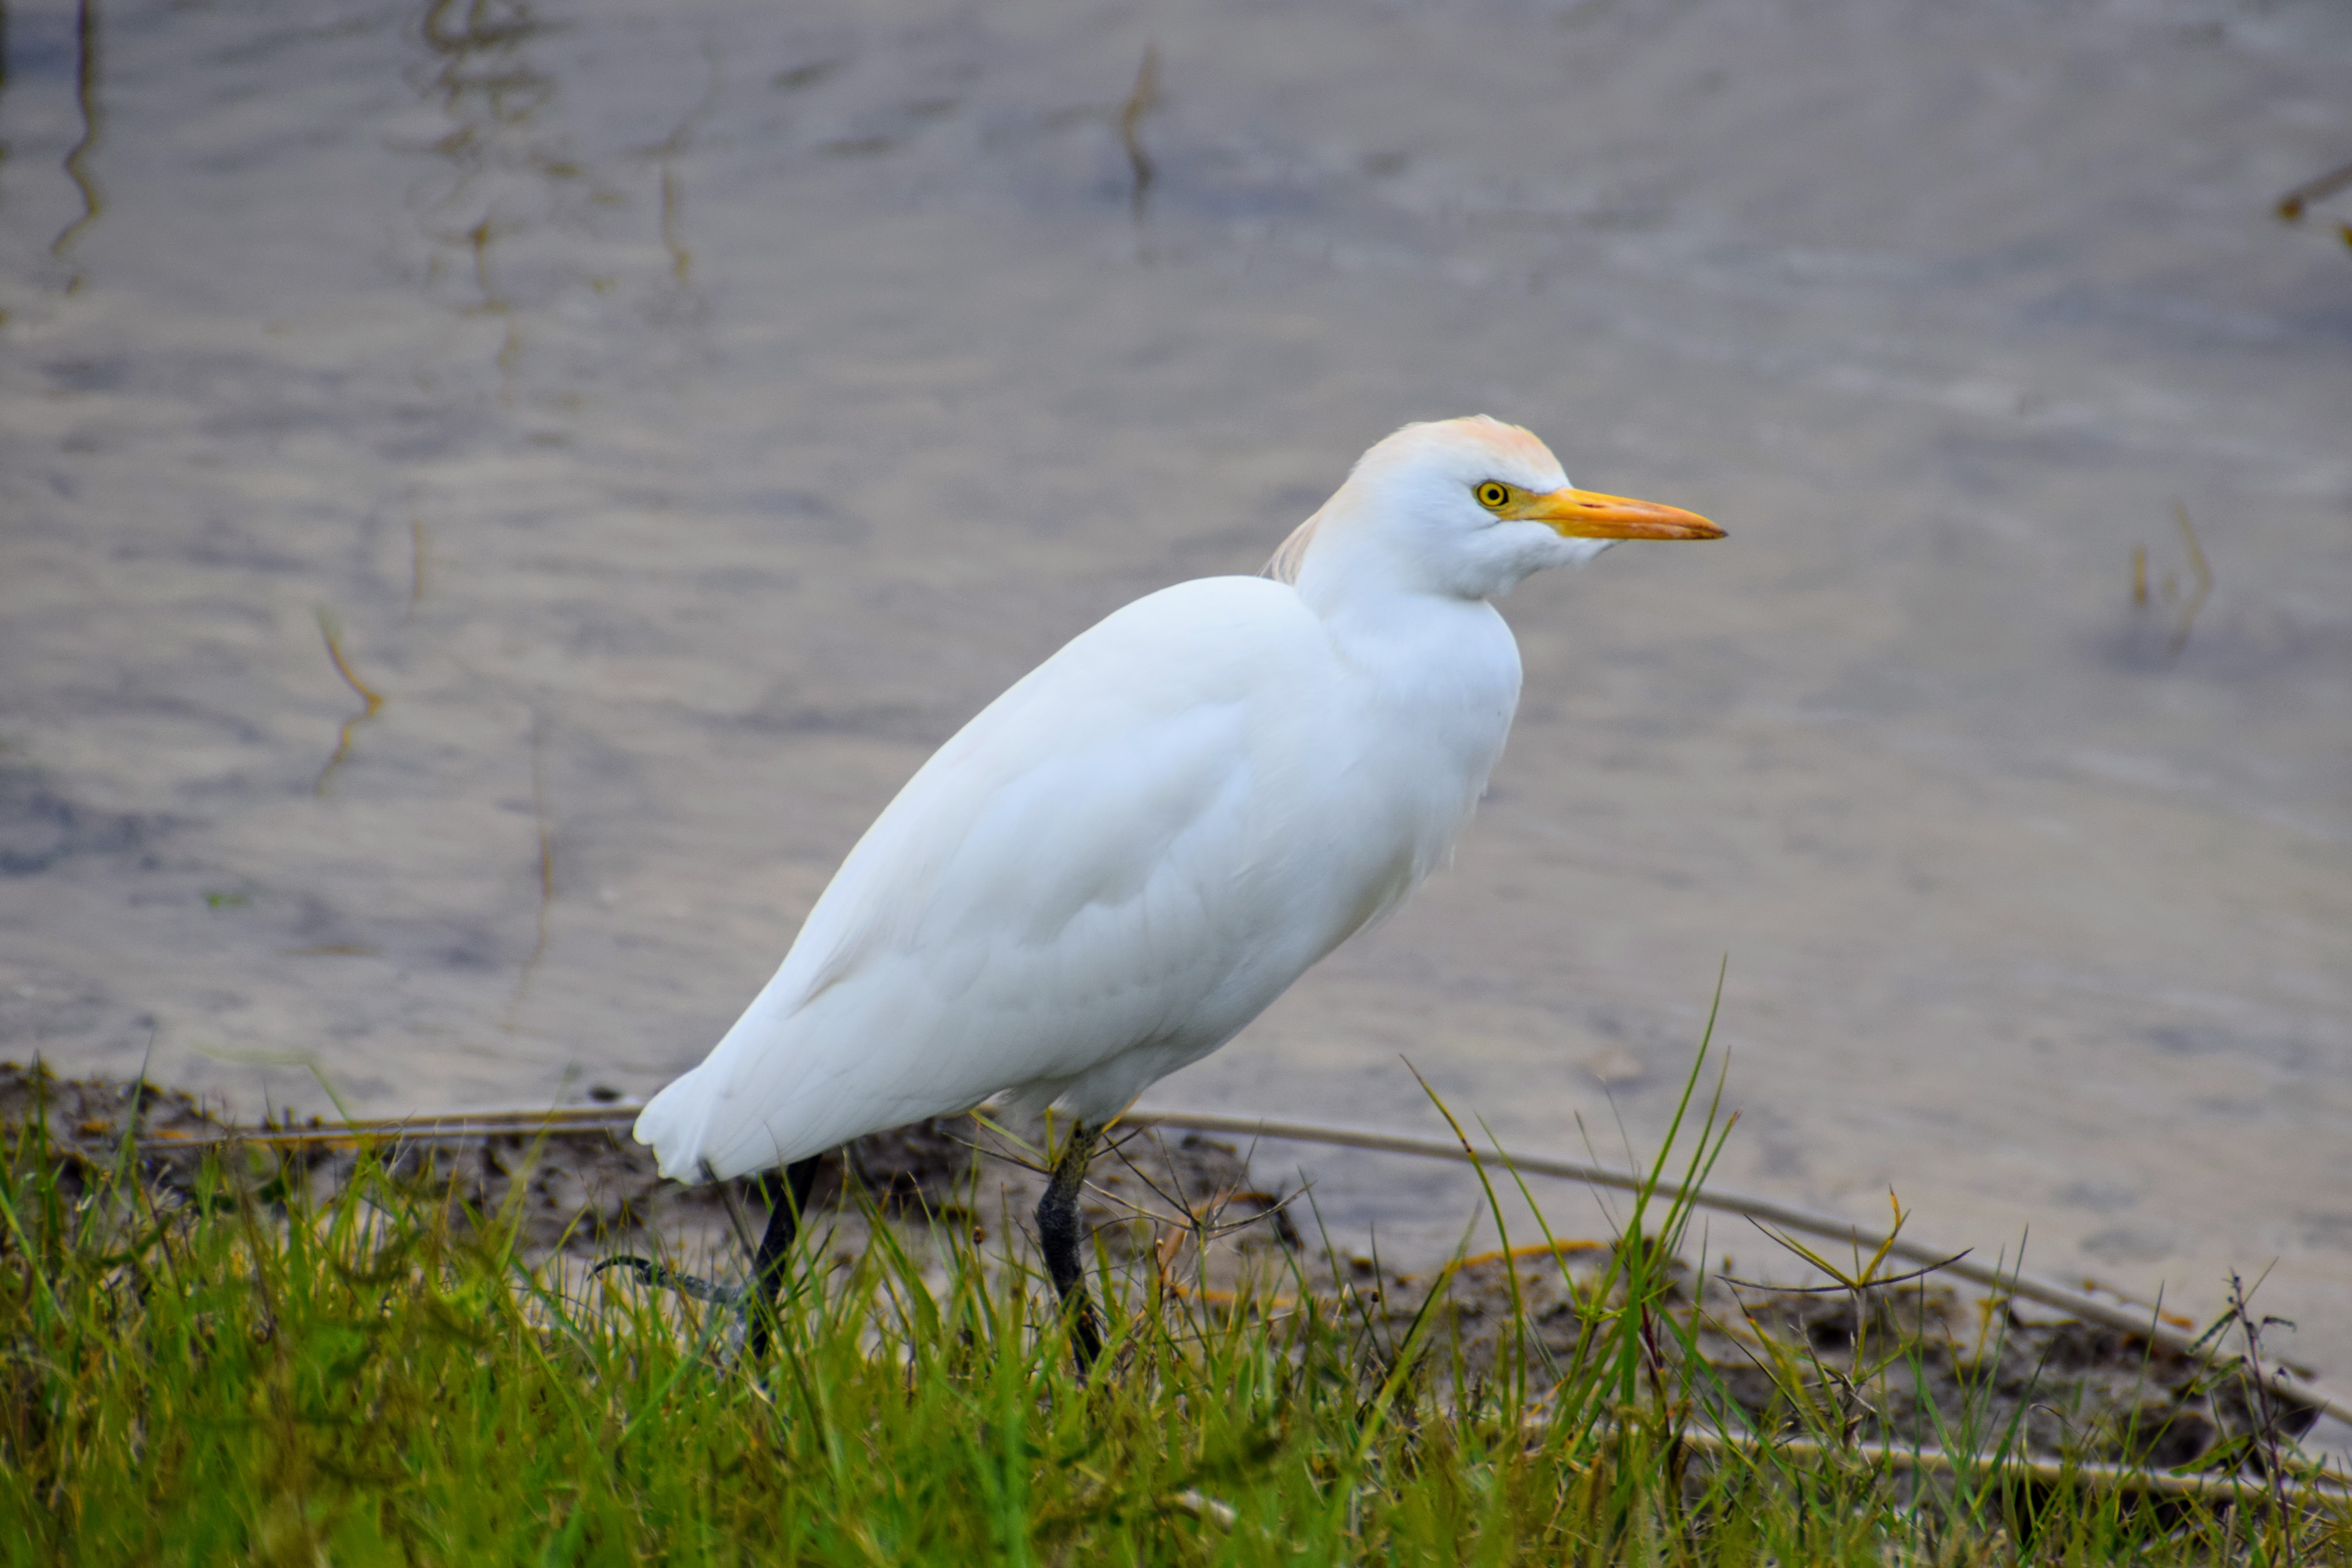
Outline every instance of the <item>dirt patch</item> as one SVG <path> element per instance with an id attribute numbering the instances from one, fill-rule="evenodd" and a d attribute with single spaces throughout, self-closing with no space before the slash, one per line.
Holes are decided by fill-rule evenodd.
<path id="1" fill-rule="evenodd" d="M 510 1215 L 528 1257 L 599 1258 L 625 1249 L 663 1249 L 707 1257 L 753 1244 L 770 1205 L 759 1177 L 685 1187 L 659 1177 L 652 1152 L 614 1128 L 558 1128 L 463 1136 L 375 1137 L 369 1152 L 392 1177 L 478 1214 Z M 319 1197 L 341 1188 L 360 1163 L 359 1148 L 317 1117 L 257 1129 L 226 1122 L 188 1094 L 146 1083 L 62 1079 L 41 1068 L 0 1062 L 0 1128 L 42 1125 L 73 1189 L 130 1151 L 152 1181 L 184 1187 L 207 1152 L 219 1144 L 259 1184 L 297 1178 Z M 959 1224 L 981 1240 L 1025 1228 L 1045 1184 L 1032 1153 L 969 1117 L 935 1118 L 861 1139 L 824 1157 L 810 1200 L 814 1210 Z M 1171 1139 L 1155 1133 L 1117 1141 L 1097 1161 L 1082 1215 L 1117 1258 L 1154 1244 L 1158 1230 L 1178 1214 L 1198 1214 L 1220 1230 L 1276 1208 L 1276 1199 L 1253 1186 L 1245 1161 L 1229 1145 L 1196 1136 Z M 1273 1231 L 1288 1244 L 1297 1241 L 1286 1215 L 1272 1215 Z"/>
<path id="2" fill-rule="evenodd" d="M 2035 1315 L 2012 1301 L 1923 1280 L 1857 1292 L 1747 1288 L 1713 1276 L 1701 1281 L 1678 1260 L 1652 1343 L 1657 1363 L 1672 1368 L 1686 1355 L 1676 1330 L 1696 1325 L 1690 1346 L 1712 1368 L 1724 1396 L 1758 1428 L 1971 1452 L 2000 1446 L 2090 1461 L 2171 1468 L 2210 1456 L 2221 1444 L 2258 1435 L 2262 1423 L 2239 1375 L 2147 1338 L 2053 1315 Z M 1471 1259 L 1445 1282 L 1430 1345 L 1470 1377 L 1490 1376 L 1517 1352 L 1538 1379 L 1555 1378 L 1575 1356 L 1590 1325 L 1623 1300 L 1607 1280 L 1615 1250 L 1607 1243 L 1579 1242 Z M 1352 1264 L 1358 1293 L 1396 1343 L 1428 1299 L 1435 1277 L 1379 1273 Z M 2310 1429 L 2316 1412 L 2296 1406 L 2280 1412 L 2279 1428 L 2290 1437 Z"/>

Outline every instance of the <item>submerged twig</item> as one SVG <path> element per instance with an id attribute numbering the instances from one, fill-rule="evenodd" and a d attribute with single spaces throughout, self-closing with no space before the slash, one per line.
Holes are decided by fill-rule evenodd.
<path id="1" fill-rule="evenodd" d="M 421 518 L 412 518 L 412 541 L 413 550 L 411 595 L 403 619 L 404 625 L 413 618 L 425 595 L 428 555 L 428 535 Z"/>
<path id="2" fill-rule="evenodd" d="M 676 169 L 676 160 L 690 147 L 693 132 L 713 106 L 721 88 L 720 64 L 716 50 L 706 45 L 705 53 L 711 78 L 704 94 L 665 140 L 647 150 L 657 162 L 659 179 L 659 237 L 669 256 L 674 280 L 681 289 L 689 285 L 693 257 L 683 234 L 683 183 Z"/>
<path id="3" fill-rule="evenodd" d="M 2175 507 L 2176 517 L 2189 552 L 2195 586 L 2183 607 L 2168 651 L 2168 658 L 2177 658 L 2185 647 L 2196 616 L 2212 588 L 2214 578 L 2203 553 L 2185 505 L 2176 500 Z"/>
<path id="4" fill-rule="evenodd" d="M 2190 589 L 2185 599 L 2180 596 L 2178 574 L 2168 569 L 2160 583 L 2160 597 L 2166 605 L 2175 607 L 2173 626 L 2165 645 L 2164 662 L 2169 664 L 2179 657 L 2189 638 L 2197 617 L 2215 584 L 2215 578 L 2185 505 L 2177 500 L 2174 504 L 2176 521 L 2186 549 L 2191 580 Z M 2147 546 L 2135 545 L 2131 554 L 2130 603 L 2135 611 L 2146 610 L 2151 603 Z"/>
<path id="5" fill-rule="evenodd" d="M 1120 111 L 1118 121 L 1120 139 L 1130 166 L 1132 179 L 1131 200 L 1132 216 L 1139 221 L 1145 216 L 1149 193 L 1156 176 L 1156 168 L 1141 141 L 1139 132 L 1142 120 L 1159 102 L 1159 79 L 1156 45 L 1147 45 L 1132 90 Z"/>
<path id="6" fill-rule="evenodd" d="M 543 773 L 543 719 L 534 712 L 530 732 L 530 771 L 532 812 L 538 844 L 539 897 L 536 910 L 536 931 L 534 946 L 522 965 L 510 1007 L 519 1005 L 526 999 L 535 970 L 544 954 L 549 942 L 550 910 L 554 895 L 554 869 L 551 831 L 549 823 Z"/>
<path id="7" fill-rule="evenodd" d="M 2286 193 L 2278 199 L 2275 209 L 2280 218 L 2290 223 L 2299 221 L 2305 215 L 2308 205 L 2322 200 L 2352 184 L 2352 162 L 2307 181 Z"/>
<path id="8" fill-rule="evenodd" d="M 87 164 L 102 132 L 102 114 L 98 96 L 100 65 L 99 20 L 95 0 L 79 0 L 76 28 L 77 47 L 76 101 L 82 123 L 82 135 L 63 159 L 62 167 L 82 198 L 86 209 L 57 236 L 49 247 L 52 256 L 61 258 L 86 230 L 96 222 L 104 207 L 103 194 Z M 81 279 L 78 270 L 66 289 L 70 293 L 79 288 Z"/>
<path id="9" fill-rule="evenodd" d="M 355 729 L 362 723 L 376 717 L 383 706 L 384 699 L 361 680 L 352 668 L 340 644 L 340 626 L 331 613 L 321 606 L 316 614 L 329 656 L 337 672 L 363 701 L 362 710 L 345 721 L 341 731 L 337 746 L 314 783 L 314 794 L 323 796 L 331 778 L 351 753 Z"/>

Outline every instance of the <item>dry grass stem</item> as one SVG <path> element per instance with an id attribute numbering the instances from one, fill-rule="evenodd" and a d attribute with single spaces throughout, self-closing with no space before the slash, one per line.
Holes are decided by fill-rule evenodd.
<path id="1" fill-rule="evenodd" d="M 315 614 L 334 670 L 363 702 L 362 710 L 347 720 L 341 728 L 337 746 L 314 783 L 314 794 L 323 796 L 333 775 L 349 757 L 357 726 L 379 715 L 385 700 L 358 678 L 341 646 L 339 625 L 330 611 L 320 607 Z"/>
<path id="2" fill-rule="evenodd" d="M 1131 168 L 1131 214 L 1139 221 L 1145 216 L 1149 194 L 1156 176 L 1156 168 L 1140 139 L 1140 122 L 1159 104 L 1160 93 L 1156 45 L 1147 45 L 1130 93 L 1119 112 L 1118 126 L 1121 142 Z"/>
<path id="3" fill-rule="evenodd" d="M 2185 505 L 2176 500 L 2175 506 L 2176 519 L 2188 551 L 2195 586 L 2182 607 L 2168 653 L 2168 658 L 2177 658 L 2188 641 L 2196 617 L 2213 587 L 2214 580 Z"/>
<path id="4" fill-rule="evenodd" d="M 2294 187 L 2280 197 L 2276 204 L 2277 215 L 2286 222 L 2298 222 L 2304 216 L 2309 205 L 2322 200 L 2352 184 L 2352 163 L 2348 163 Z"/>
<path id="5" fill-rule="evenodd" d="M 544 956 L 549 942 L 551 909 L 555 893 L 554 855 L 544 780 L 544 721 L 534 712 L 530 735 L 530 757 L 533 820 L 537 841 L 539 893 L 535 911 L 535 942 L 520 971 L 516 991 L 509 1006 L 517 1008 L 526 1000 L 536 968 Z"/>
<path id="6" fill-rule="evenodd" d="M 411 592 L 403 620 L 405 625 L 413 619 L 425 592 L 428 555 L 428 534 L 421 518 L 412 518 L 412 580 Z"/>

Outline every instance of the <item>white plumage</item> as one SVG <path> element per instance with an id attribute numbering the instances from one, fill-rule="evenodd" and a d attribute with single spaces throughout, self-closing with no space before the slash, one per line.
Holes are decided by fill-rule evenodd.
<path id="1" fill-rule="evenodd" d="M 718 1179 L 787 1164 L 864 1134 L 1007 1094 L 1031 1109 L 1058 1100 L 1080 1122 L 1100 1126 L 1155 1080 L 1223 1046 L 1339 942 L 1391 911 L 1452 847 L 1501 752 L 1517 698 L 1521 667 L 1507 626 L 1487 601 L 1539 567 L 1588 560 L 1617 537 L 1707 538 L 1720 531 L 1690 513 L 1568 489 L 1556 458 L 1526 431 L 1480 417 L 1407 426 L 1367 452 L 1342 488 L 1277 553 L 1271 577 L 1195 580 L 1148 595 L 1086 631 L 985 709 L 924 765 L 856 845 L 811 912 L 779 971 L 706 1060 L 649 1102 L 635 1129 L 673 1178 Z"/>

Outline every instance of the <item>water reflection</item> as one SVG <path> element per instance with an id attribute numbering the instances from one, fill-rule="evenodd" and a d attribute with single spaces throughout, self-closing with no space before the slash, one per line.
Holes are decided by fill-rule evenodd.
<path id="1" fill-rule="evenodd" d="M 692 255 L 685 237 L 683 178 L 677 161 L 688 151 L 698 126 L 708 118 L 719 100 L 721 85 L 720 63 L 716 52 L 705 48 L 710 83 L 701 98 L 664 140 L 646 150 L 646 155 L 656 161 L 659 175 L 659 236 L 670 259 L 672 278 L 679 289 L 685 289 L 691 279 Z"/>
<path id="2" fill-rule="evenodd" d="M 1118 122 L 1121 142 L 1130 167 L 1132 181 L 1131 215 L 1139 224 L 1147 215 L 1150 194 L 1158 171 L 1139 134 L 1144 119 L 1159 105 L 1160 92 L 1157 46 L 1147 46 L 1132 90 L 1119 112 Z"/>
<path id="3" fill-rule="evenodd" d="M 82 135 L 66 155 L 62 167 L 83 198 L 84 213 L 58 235 L 50 247 L 51 254 L 63 259 L 76 240 L 99 219 L 104 198 L 89 163 L 102 130 L 99 98 L 100 37 L 96 0 L 79 0 L 76 27 L 77 52 L 76 100 L 82 123 Z M 68 293 L 79 288 L 83 277 L 78 268 L 67 287 Z"/>
<path id="4" fill-rule="evenodd" d="M 596 157 L 579 149 L 609 141 L 613 114 L 567 115 L 562 76 L 537 57 L 551 39 L 579 24 L 549 22 L 524 0 L 433 0 L 415 30 L 426 57 L 405 73 L 412 86 L 450 122 L 450 130 L 419 149 L 436 160 L 438 169 L 416 181 L 409 199 L 420 230 L 432 244 L 421 280 L 427 294 L 466 315 L 496 318 L 505 324 L 496 360 L 511 399 L 526 345 L 551 327 L 541 311 L 614 295 L 635 268 L 625 238 L 616 241 L 606 231 L 635 210 L 649 174 L 654 220 L 674 304 L 693 300 L 694 257 L 687 237 L 685 162 L 720 97 L 720 61 L 715 49 L 704 50 L 705 85 L 661 138 Z M 566 346 L 593 353 L 575 333 Z"/>
<path id="5" fill-rule="evenodd" d="M 552 138 L 538 133 L 533 123 L 557 100 L 557 81 L 525 58 L 524 48 L 544 27 L 521 0 L 433 0 L 416 30 L 431 61 L 411 73 L 413 83 L 456 124 L 429 148 L 449 165 L 444 177 L 426 182 L 417 195 L 422 230 L 442 248 L 429 260 L 425 282 L 429 289 L 443 281 L 454 259 L 474 291 L 463 308 L 489 314 L 509 315 L 514 302 L 492 261 L 496 245 L 562 211 L 560 188 L 583 177 Z M 500 362 L 508 370 L 520 344 L 511 322 Z"/>

